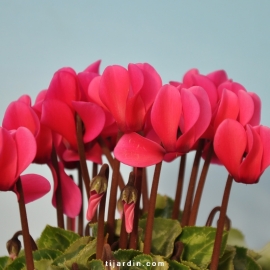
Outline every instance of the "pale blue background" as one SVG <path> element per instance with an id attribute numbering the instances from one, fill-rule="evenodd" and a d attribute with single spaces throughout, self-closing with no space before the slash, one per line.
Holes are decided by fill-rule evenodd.
<path id="1" fill-rule="evenodd" d="M 54 72 L 64 66 L 71 66 L 78 72 L 97 59 L 102 59 L 102 71 L 107 65 L 118 64 L 126 66 L 130 62 L 148 62 L 156 68 L 165 83 L 171 80 L 181 80 L 184 72 L 191 68 L 196 67 L 204 74 L 220 68 L 225 69 L 231 78 L 241 83 L 250 91 L 256 92 L 262 98 L 262 124 L 270 126 L 269 74 L 270 70 L 270 1 L 179 1 L 69 1 L 0 1 L 0 116 L 2 117 L 8 104 L 23 94 L 30 94 L 33 99 L 39 91 L 47 87 Z M 248 245 L 253 248 L 261 248 L 270 238 L 269 224 L 270 220 L 270 186 L 269 171 L 266 171 L 258 185 L 249 186 L 238 184 L 233 185 L 228 212 L 234 227 L 240 228 L 244 231 Z M 16 197 L 11 193 L 0 193 L 0 254 L 6 254 L 5 243 L 20 226 Z M 198 222 L 202 226 L 211 208 L 220 204 L 226 177 L 225 169 L 213 165 L 210 170 Z M 37 237 L 46 224 L 56 225 L 55 212 L 50 203 L 51 193 L 44 198 L 27 206 L 30 230 L 33 237 Z M 160 193 L 174 194 L 177 164 L 171 164 L 164 166 L 160 188 Z M 49 171 L 33 165 L 28 171 L 43 173 L 52 181 Z"/>

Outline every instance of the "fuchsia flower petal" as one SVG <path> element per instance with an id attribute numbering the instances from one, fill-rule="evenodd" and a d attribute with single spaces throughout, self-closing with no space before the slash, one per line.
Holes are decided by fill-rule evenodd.
<path id="1" fill-rule="evenodd" d="M 1 174 L 0 187 L 0 191 L 8 191 L 13 186 L 16 181 L 17 159 L 16 143 L 8 131 L 3 128 L 0 128 L 0 162 Z"/>
<path id="2" fill-rule="evenodd" d="M 250 119 L 248 124 L 255 126 L 260 124 L 261 116 L 261 101 L 258 95 L 254 93 L 250 92 L 247 93 L 252 97 L 254 105 L 254 112 L 252 118 Z"/>
<path id="3" fill-rule="evenodd" d="M 222 83 L 228 80 L 228 78 L 226 72 L 223 70 L 218 70 L 213 72 L 212 72 L 207 75 L 207 76 L 215 85 L 217 87 Z"/>
<path id="4" fill-rule="evenodd" d="M 22 102 L 31 107 L 31 97 L 28 95 L 23 95 L 16 101 Z"/>
<path id="5" fill-rule="evenodd" d="M 140 91 L 140 95 L 144 103 L 146 113 L 149 110 L 153 103 L 159 90 L 162 86 L 162 81 L 160 76 L 157 72 L 151 65 L 147 63 L 142 63 L 144 64 L 136 64 L 141 70 L 143 74 L 144 81 L 142 87 Z"/>
<path id="6" fill-rule="evenodd" d="M 94 73 L 99 74 L 99 71 L 101 60 L 98 60 L 88 66 L 84 71 L 85 72 L 90 72 Z"/>
<path id="7" fill-rule="evenodd" d="M 164 147 L 168 153 L 176 150 L 176 146 L 177 132 L 179 125 L 182 108 L 182 106 L 180 94 L 177 88 L 173 86 L 169 85 L 164 85 L 160 90 L 153 104 L 151 115 L 151 119 L 152 125 L 155 131 L 160 138 Z"/>
<path id="8" fill-rule="evenodd" d="M 143 101 L 138 93 L 137 95 L 130 98 L 128 98 L 126 105 L 126 124 L 127 126 L 126 131 L 139 131 L 143 129 L 143 127 L 145 120 L 145 115 L 146 113 Z"/>
<path id="9" fill-rule="evenodd" d="M 250 121 L 253 116 L 254 112 L 254 103 L 252 98 L 247 92 L 243 90 L 239 90 L 237 94 L 238 95 L 239 105 L 239 114 L 238 119 L 240 123 L 244 126 Z"/>
<path id="10" fill-rule="evenodd" d="M 252 128 L 259 134 L 263 147 L 263 155 L 261 165 L 261 173 L 263 173 L 266 168 L 270 165 L 270 149 L 269 145 L 270 139 L 270 127 L 262 126 L 263 125 Z"/>
<path id="11" fill-rule="evenodd" d="M 134 212 L 135 204 L 133 201 L 132 203 L 128 204 L 129 203 L 124 203 L 124 209 L 125 225 L 126 231 L 127 233 L 131 233 L 133 229 Z"/>
<path id="12" fill-rule="evenodd" d="M 239 175 L 239 168 L 243 158 L 243 156 L 247 146 L 247 138 L 245 130 L 243 126 L 238 122 L 234 120 L 230 119 L 225 119 L 219 126 L 216 132 L 214 139 L 214 149 L 217 156 L 222 163 L 227 169 L 234 179 L 238 179 Z"/>
<path id="13" fill-rule="evenodd" d="M 104 104 L 112 114 L 116 121 L 120 130 L 125 131 L 126 129 L 125 112 L 126 114 L 126 104 L 129 93 L 129 80 L 128 71 L 124 68 L 120 66 L 114 65 L 116 66 L 110 66 L 105 69 L 101 77 L 100 86 L 100 98 Z"/>
<path id="14" fill-rule="evenodd" d="M 262 172 L 261 171 L 261 164 L 263 152 L 263 147 L 262 142 L 259 136 L 259 134 L 248 125 L 246 130 L 248 142 L 248 152 L 241 165 L 240 164 L 239 173 L 239 178 L 234 179 L 238 182 L 249 184 L 257 183 Z"/>
<path id="15" fill-rule="evenodd" d="M 88 100 L 88 87 L 90 83 L 95 77 L 99 76 L 99 72 L 100 60 L 97 61 L 87 67 L 84 71 L 77 74 L 78 81 L 80 86 L 82 97 L 81 95 L 81 100 Z"/>
<path id="16" fill-rule="evenodd" d="M 239 103 L 237 95 L 231 91 L 226 89 L 224 89 L 222 95 L 214 120 L 214 131 L 215 131 L 224 119 L 237 119 L 239 112 Z"/>
<path id="17" fill-rule="evenodd" d="M 212 110 L 215 107 L 218 99 L 216 87 L 214 84 L 208 77 L 201 75 L 198 74 L 193 76 L 194 80 L 194 85 L 199 86 L 200 86 L 207 92 L 211 106 Z"/>
<path id="18" fill-rule="evenodd" d="M 183 112 L 181 121 L 180 126 L 182 133 L 185 133 L 189 131 L 194 125 L 197 121 L 200 115 L 200 105 L 195 95 L 189 89 L 182 88 L 180 91 L 181 95 L 182 107 Z"/>
<path id="19" fill-rule="evenodd" d="M 27 174 L 21 176 L 22 185 L 24 194 L 24 197 L 25 203 L 29 203 L 38 199 L 42 197 L 47 194 L 50 190 L 51 187 L 49 181 L 45 178 L 39 175 L 35 174 Z M 18 193 L 17 196 L 19 196 Z"/>
<path id="20" fill-rule="evenodd" d="M 194 68 L 189 70 L 184 74 L 183 78 L 183 82 L 184 86 L 188 88 L 194 85 L 194 75 L 198 75 L 199 73 L 198 69 Z"/>
<path id="21" fill-rule="evenodd" d="M 188 89 L 181 89 L 181 93 L 183 108 L 184 124 L 183 133 L 177 141 L 177 150 L 181 152 L 181 153 L 185 153 L 189 151 L 200 137 L 201 137 L 208 127 L 210 123 L 212 115 L 211 111 L 211 107 L 208 96 L 205 90 L 199 86 L 195 86 Z"/>
<path id="22" fill-rule="evenodd" d="M 101 132 L 104 126 L 105 122 L 105 114 L 102 108 L 94 103 L 78 101 L 78 102 L 73 101 L 72 104 L 75 110 L 79 115 L 84 123 L 85 131 L 83 138 L 84 142 L 89 142 L 96 138 Z"/>
<path id="23" fill-rule="evenodd" d="M 108 111 L 108 109 L 101 100 L 99 95 L 99 91 L 100 85 L 101 76 L 97 76 L 91 81 L 88 87 L 88 95 L 89 101 L 94 103 L 98 105 L 104 109 L 104 110 Z"/>
<path id="24" fill-rule="evenodd" d="M 15 102 L 11 102 L 6 110 L 3 120 L 2 124 L 5 129 L 10 130 L 16 129 L 20 127 L 26 127 L 32 132 L 35 137 L 39 131 L 40 127 L 40 125 L 38 117 L 35 112 L 30 106 L 30 105 L 25 103 L 21 101 L 13 101 Z"/>
<path id="25" fill-rule="evenodd" d="M 88 204 L 87 215 L 86 217 L 88 221 L 91 221 L 93 218 L 97 208 L 104 194 L 104 192 L 99 194 L 96 193 L 96 191 L 91 191 L 91 192 Z"/>
<path id="26" fill-rule="evenodd" d="M 46 164 L 51 157 L 52 148 L 53 142 L 52 135 L 52 131 L 46 126 L 42 124 L 40 126 L 40 131 L 38 134 L 36 138 L 37 148 L 37 152 L 35 158 L 33 162 L 35 163 L 42 164 Z"/>
<path id="27" fill-rule="evenodd" d="M 73 113 L 69 106 L 62 102 L 58 100 L 45 100 L 43 103 L 42 113 L 41 118 L 41 123 L 42 123 L 47 126 L 53 131 L 60 134 L 62 136 L 71 144 L 73 148 L 77 148 L 76 129 L 74 117 Z"/>
<path id="28" fill-rule="evenodd" d="M 223 92 L 225 88 L 226 89 L 230 91 L 231 91 L 237 95 L 237 94 L 239 90 L 243 90 L 243 91 L 247 92 L 244 86 L 236 82 L 233 82 L 229 80 L 219 85 L 218 90 L 217 90 L 219 98 L 221 98 Z"/>
<path id="29" fill-rule="evenodd" d="M 77 74 L 78 81 L 80 86 L 81 94 L 81 101 L 87 101 L 88 99 L 88 87 L 90 83 L 94 78 L 98 76 L 98 74 L 90 72 L 81 72 Z"/>
<path id="30" fill-rule="evenodd" d="M 55 72 L 46 94 L 45 100 L 57 100 L 61 101 L 71 107 L 72 107 L 72 104 L 71 104 L 73 100 L 80 100 L 80 92 L 78 88 L 77 76 L 75 71 L 71 68 L 63 68 Z"/>
<path id="31" fill-rule="evenodd" d="M 27 128 L 21 127 L 17 129 L 17 130 L 13 135 L 16 143 L 17 151 L 17 165 L 16 178 L 31 164 L 35 157 L 37 149 L 36 145 L 36 141 L 32 133 Z"/>
<path id="32" fill-rule="evenodd" d="M 139 65 L 133 64 L 129 64 L 128 67 L 128 71 L 131 87 L 130 91 L 132 95 L 135 95 L 139 93 L 143 85 L 144 81 L 144 77 L 142 71 L 138 66 Z"/>
<path id="33" fill-rule="evenodd" d="M 82 200 L 80 189 L 78 187 L 70 177 L 65 173 L 64 168 L 62 162 L 57 163 L 59 164 L 60 177 L 62 194 L 63 208 L 64 213 L 69 217 L 73 218 L 77 216 L 79 213 L 81 208 Z M 56 203 L 55 192 L 56 189 L 58 184 L 58 180 L 54 169 L 50 163 L 49 165 L 53 175 L 54 181 L 54 192 L 53 196 L 52 201 L 53 206 L 56 207 Z"/>
<path id="34" fill-rule="evenodd" d="M 162 160 L 165 153 L 165 150 L 158 144 L 133 132 L 134 133 L 125 134 L 121 137 L 114 150 L 114 154 L 117 159 L 126 164 L 131 166 L 138 167 L 145 167 L 150 166 L 156 164 Z"/>
<path id="35" fill-rule="evenodd" d="M 131 87 L 130 88 L 129 94 L 126 105 L 126 120 L 127 130 L 130 131 L 138 131 L 142 130 L 144 122 L 144 120 L 146 112 L 144 103 L 141 97 L 141 91 L 144 81 L 144 79 L 143 74 L 141 70 L 137 65 L 133 64 L 129 64 L 128 69 Z"/>
<path id="36" fill-rule="evenodd" d="M 101 158 L 102 154 L 102 150 L 97 142 L 94 143 L 89 146 L 88 144 L 85 145 L 85 149 L 86 159 L 96 163 L 98 164 L 102 164 L 102 160 Z M 75 161 L 79 161 L 80 160 L 78 152 L 71 149 L 65 149 L 62 156 L 63 160 L 69 162 Z"/>
<path id="37" fill-rule="evenodd" d="M 39 92 L 36 98 L 35 103 L 32 108 L 34 109 L 36 113 L 41 114 L 42 110 L 42 105 L 46 95 L 47 91 L 48 90 L 43 90 Z"/>

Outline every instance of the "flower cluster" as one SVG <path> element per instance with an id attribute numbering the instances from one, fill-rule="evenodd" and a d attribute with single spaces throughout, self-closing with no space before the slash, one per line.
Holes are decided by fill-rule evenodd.
<path id="1" fill-rule="evenodd" d="M 112 185 L 111 198 L 116 194 L 117 185 L 121 186 L 123 207 L 127 232 L 131 233 L 136 220 L 133 213 L 139 210 L 143 168 L 166 161 L 170 162 L 195 150 L 208 162 L 225 165 L 231 178 L 238 182 L 249 184 L 257 183 L 261 175 L 270 164 L 270 128 L 260 125 L 261 105 L 260 99 L 255 93 L 249 92 L 240 84 L 229 79 L 225 71 L 219 70 L 206 75 L 200 74 L 197 69 L 190 69 L 183 77 L 182 82 L 172 81 L 163 85 L 160 75 L 150 64 L 129 64 L 127 68 L 117 65 L 106 67 L 101 75 L 99 71 L 100 61 L 97 61 L 78 74 L 69 66 L 56 71 L 47 89 L 40 92 L 33 105 L 29 96 L 25 95 L 10 104 L 6 110 L 0 131 L 0 167 L 1 171 L 0 190 L 5 191 L 11 190 L 19 194 L 16 183 L 21 180 L 26 203 L 35 200 L 47 193 L 50 188 L 49 182 L 40 175 L 19 175 L 32 163 L 47 164 L 51 170 L 54 180 L 53 205 L 71 218 L 77 217 L 82 209 L 82 187 L 74 182 L 72 178 L 65 173 L 65 168 L 77 168 L 82 171 L 85 188 L 89 197 L 89 204 L 86 216 L 88 220 L 96 219 L 95 214 L 99 204 L 106 193 L 108 182 L 107 166 L 102 175 L 95 173 L 91 185 L 87 174 L 86 159 L 94 164 L 102 164 L 102 154 L 112 163 L 116 163 L 110 153 L 113 152 L 116 161 L 124 163 L 135 168 L 134 179 L 126 184 L 118 173 Z M 116 203 L 110 199 L 110 205 L 113 210 L 109 210 L 113 217 Z M 189 217 L 190 206 L 183 212 Z M 153 209 L 149 206 L 148 215 Z M 118 170 L 114 168 L 113 174 Z M 110 220 L 108 226 L 110 231 Z"/>

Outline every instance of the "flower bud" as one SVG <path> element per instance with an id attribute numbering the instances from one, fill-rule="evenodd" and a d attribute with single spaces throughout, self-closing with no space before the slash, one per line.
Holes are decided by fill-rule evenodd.
<path id="1" fill-rule="evenodd" d="M 127 185 L 123 190 L 121 194 L 121 199 L 123 203 L 127 203 L 128 204 L 133 203 L 135 204 L 137 200 L 137 189 L 135 187 Z"/>
<path id="2" fill-rule="evenodd" d="M 16 259 L 21 249 L 21 244 L 20 240 L 16 237 L 14 237 L 9 240 L 8 240 L 6 244 L 7 250 L 9 254 L 9 256 L 12 260 Z"/>
<path id="3" fill-rule="evenodd" d="M 90 184 L 90 192 L 94 191 L 98 194 L 104 193 L 107 190 L 108 182 L 107 178 L 104 176 L 99 175 L 95 176 L 92 180 Z"/>
<path id="4" fill-rule="evenodd" d="M 134 183 L 135 177 L 133 172 L 131 172 L 129 178 L 128 184 L 126 185 L 122 191 L 121 195 L 121 199 L 123 203 L 124 213 L 125 223 L 126 231 L 127 233 L 131 233 L 133 229 L 134 212 L 135 206 L 137 199 L 137 190 L 134 186 Z"/>

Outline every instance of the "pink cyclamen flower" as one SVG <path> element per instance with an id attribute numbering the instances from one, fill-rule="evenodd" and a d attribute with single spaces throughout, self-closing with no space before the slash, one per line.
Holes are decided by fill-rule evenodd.
<path id="1" fill-rule="evenodd" d="M 188 89 L 183 88 L 179 89 L 171 85 L 165 85 L 159 91 L 153 104 L 151 115 L 151 121 L 153 129 L 158 137 L 159 142 L 150 140 L 134 133 L 125 134 L 119 141 L 114 151 L 116 158 L 129 165 L 141 167 L 148 166 L 158 163 L 163 159 L 167 161 L 171 161 L 178 156 L 183 154 L 189 152 L 208 127 L 211 119 L 211 109 L 208 97 L 204 89 L 198 86 L 192 87 Z"/>
<path id="2" fill-rule="evenodd" d="M 17 101 L 11 102 L 6 110 L 2 123 L 3 127 L 9 130 L 17 129 L 20 127 L 25 127 L 30 130 L 35 137 L 37 146 L 36 156 L 33 162 L 41 164 L 47 163 L 50 158 L 52 149 L 52 134 L 51 130 L 40 122 L 41 113 L 40 98 L 45 94 L 43 90 L 38 96 L 35 104 L 31 107 L 31 99 L 28 95 L 24 95 L 20 97 Z"/>
<path id="3" fill-rule="evenodd" d="M 30 202 L 39 198 L 46 194 L 50 189 L 50 184 L 44 177 L 34 174 L 20 175 L 32 162 L 35 156 L 36 152 L 36 144 L 35 139 L 32 133 L 28 129 L 20 126 L 17 130 L 9 131 L 3 128 L 0 128 L 0 167 L 1 171 L 0 190 L 3 191 L 13 191 L 19 196 L 17 192 L 15 183 L 20 176 L 21 178 L 22 184 L 26 203 Z"/>
<path id="4" fill-rule="evenodd" d="M 254 127 L 247 125 L 245 129 L 237 120 L 227 119 L 221 123 L 216 132 L 214 139 L 214 149 L 217 156 L 222 163 L 237 182 L 249 184 L 257 183 L 261 175 L 270 164 L 270 155 L 268 143 L 270 139 L 270 129 L 263 126 Z"/>
<path id="5" fill-rule="evenodd" d="M 111 113 L 117 124 L 119 129 L 123 132 L 139 131 L 144 129 L 145 118 L 155 98 L 157 93 L 161 86 L 161 78 L 152 66 L 146 63 L 144 64 L 129 64 L 128 70 L 123 67 L 115 65 L 107 67 L 100 78 L 89 90 L 89 95 L 102 103 L 101 105 Z M 99 93 L 100 101 L 97 97 L 97 91 Z"/>
<path id="6" fill-rule="evenodd" d="M 45 96 L 42 105 L 41 122 L 56 133 L 62 136 L 62 141 L 66 147 L 67 152 L 64 157 L 66 161 L 74 161 L 74 159 L 79 160 L 78 154 L 76 155 L 78 149 L 77 145 L 76 130 L 75 115 L 78 114 L 83 121 L 85 130 L 83 137 L 84 143 L 90 143 L 99 135 L 103 128 L 105 123 L 105 115 L 103 109 L 98 105 L 86 100 L 87 97 L 85 91 L 87 91 L 86 85 L 95 77 L 99 75 L 90 71 L 91 69 L 96 70 L 96 64 L 94 66 L 81 73 L 77 74 L 72 68 L 63 68 L 57 71 L 54 75 Z M 101 158 L 95 157 L 94 161 L 101 163 Z"/>

